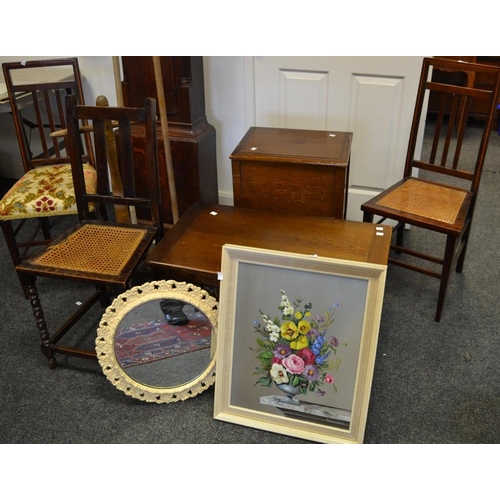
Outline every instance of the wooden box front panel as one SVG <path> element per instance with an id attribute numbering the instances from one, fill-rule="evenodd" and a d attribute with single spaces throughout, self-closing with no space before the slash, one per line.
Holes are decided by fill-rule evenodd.
<path id="1" fill-rule="evenodd" d="M 322 165 L 317 164 L 313 165 L 294 163 L 270 162 L 263 161 L 233 160 L 232 165 L 234 200 L 234 206 L 269 211 L 301 215 L 324 216 L 342 219 L 345 217 L 347 171 L 345 167 Z"/>

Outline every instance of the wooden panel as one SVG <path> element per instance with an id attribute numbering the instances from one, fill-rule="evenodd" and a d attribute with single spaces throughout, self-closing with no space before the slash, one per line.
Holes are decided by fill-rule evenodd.
<path id="1" fill-rule="evenodd" d="M 199 56 L 161 56 L 160 60 L 168 121 L 171 135 L 197 132 L 208 126 L 206 122 L 205 109 L 203 57 Z M 124 106 L 143 106 L 145 97 L 152 97 L 157 98 L 157 93 L 152 56 L 122 56 L 123 76 L 122 89 L 123 87 Z"/>
<path id="2" fill-rule="evenodd" d="M 312 168 L 297 164 L 243 161 L 234 168 L 240 173 L 239 178 L 240 192 L 237 200 L 235 195 L 235 206 L 243 206 L 249 208 L 287 213 L 301 213 L 305 215 L 329 216 L 344 218 L 344 193 L 346 169 L 317 165 Z"/>
<path id="3" fill-rule="evenodd" d="M 153 58 L 149 56 L 122 56 L 123 80 L 122 84 L 124 105 L 131 107 L 142 107 L 146 97 L 152 97 L 158 100 L 154 71 Z M 176 89 L 176 83 L 180 80 L 178 59 L 171 56 L 162 56 L 160 59 L 162 73 L 163 89 L 168 116 L 170 120 L 179 119 L 177 115 L 179 112 L 178 99 Z"/>
<path id="4" fill-rule="evenodd" d="M 207 203 L 214 203 L 218 201 L 215 142 L 215 132 L 214 128 L 208 128 L 202 134 L 182 140 L 171 137 L 171 150 L 175 181 L 179 215 L 181 215 L 194 203 L 201 200 Z M 143 128 L 138 126 L 133 126 L 133 145 L 136 156 L 135 174 L 139 193 L 143 195 L 147 194 L 147 185 L 145 175 L 146 158 L 145 153 L 145 138 Z M 173 220 L 165 156 L 165 152 L 160 125 L 159 124 L 157 134 L 158 140 L 161 193 L 164 222 L 171 224 Z M 148 220 L 148 215 L 138 210 L 138 216 L 142 219 Z"/>

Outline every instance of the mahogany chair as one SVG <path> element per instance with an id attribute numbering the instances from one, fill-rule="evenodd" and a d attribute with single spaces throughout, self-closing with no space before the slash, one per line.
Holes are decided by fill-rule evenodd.
<path id="1" fill-rule="evenodd" d="M 84 104 L 83 87 L 77 58 L 59 59 L 4 63 L 3 70 L 23 166 L 25 172 L 0 201 L 0 223 L 14 266 L 30 255 L 30 251 L 48 243 L 52 238 L 50 221 L 54 221 L 56 216 L 77 214 L 70 161 L 64 142 L 64 131 L 66 124 L 64 109 L 64 97 L 69 94 L 74 95 L 80 104 Z M 85 133 L 85 177 L 90 190 L 95 189 L 96 175 L 93 165 L 90 136 Z"/>
<path id="2" fill-rule="evenodd" d="M 111 304 L 111 297 L 127 289 L 139 266 L 146 256 L 152 243 L 157 242 L 164 236 L 164 227 L 160 208 L 161 204 L 158 177 L 158 156 L 156 126 L 156 100 L 147 98 L 144 108 L 132 108 L 78 105 L 76 96 L 67 96 L 66 103 L 68 134 L 67 141 L 70 153 L 79 223 L 55 240 L 42 251 L 17 265 L 16 270 L 25 286 L 25 292 L 31 303 L 41 342 L 42 351 L 47 358 L 49 367 L 54 368 L 56 364 L 55 354 L 60 353 L 87 358 L 96 358 L 95 352 L 61 345 L 60 342 L 82 316 L 99 300 L 104 308 Z M 67 280 L 74 280 L 95 285 L 96 291 L 53 335 L 49 334 L 35 281 L 39 276 Z M 143 123 L 146 131 L 147 171 L 148 198 L 137 196 L 135 188 L 134 167 L 134 150 L 132 146 L 131 123 Z M 95 146 L 95 166 L 98 176 L 97 193 L 89 192 L 85 187 L 85 167 L 82 157 L 82 147 L 79 127 L 82 120 L 88 120 Z M 111 145 L 107 144 L 109 125 L 113 124 L 116 141 L 116 150 L 123 186 L 123 194 L 113 194 L 108 173 L 108 151 Z M 146 224 L 131 217 L 129 223 L 117 222 L 114 210 L 116 206 L 134 207 L 148 213 L 151 222 Z"/>
<path id="3" fill-rule="evenodd" d="M 388 219 L 396 221 L 396 242 L 390 247 L 397 254 L 389 258 L 390 263 L 440 279 L 440 285 L 435 320 L 440 322 L 449 278 L 453 268 L 458 272 L 462 272 L 474 213 L 474 209 L 492 126 L 500 83 L 500 68 L 470 63 L 434 58 L 424 58 L 408 147 L 403 179 L 362 205 L 364 222 L 373 222 L 375 216 L 382 217 L 378 222 Z M 443 256 L 430 255 L 429 250 L 410 248 L 411 244 L 404 242 L 404 232 L 406 224 L 441 234 L 444 246 Z M 462 86 L 432 82 L 432 70 L 465 72 L 470 76 Z M 480 101 L 485 114 L 484 121 L 479 122 L 468 116 L 472 101 Z M 421 128 L 426 126 L 426 137 L 432 137 L 428 152 L 424 147 L 421 158 L 418 146 Z M 426 116 L 426 102 L 431 99 L 440 102 L 436 116 Z M 490 88 L 478 88 L 467 86 L 467 82 L 490 81 Z M 467 155 L 462 147 L 464 138 L 467 138 Z M 475 78 L 477 74 L 482 74 L 482 78 Z"/>

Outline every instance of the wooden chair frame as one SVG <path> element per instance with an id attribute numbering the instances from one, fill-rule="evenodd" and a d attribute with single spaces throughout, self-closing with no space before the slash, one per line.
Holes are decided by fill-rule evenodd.
<path id="1" fill-rule="evenodd" d="M 111 296 L 122 292 L 130 286 L 131 281 L 153 242 L 158 243 L 164 234 L 158 173 L 158 148 L 156 132 L 156 102 L 152 99 L 147 99 L 144 108 L 132 108 L 77 105 L 76 96 L 67 96 L 66 103 L 68 133 L 67 137 L 80 222 L 49 245 L 45 250 L 20 263 L 16 268 L 32 306 L 40 338 L 42 351 L 48 359 L 49 368 L 53 368 L 57 365 L 55 357 L 57 353 L 95 359 L 95 351 L 81 349 L 60 345 L 60 341 L 75 325 L 80 318 L 98 301 L 106 308 L 111 302 Z M 36 285 L 37 276 L 66 280 L 74 280 L 95 285 L 96 291 L 53 335 L 49 334 Z M 145 123 L 149 190 L 147 198 L 136 193 L 134 171 L 134 157 L 131 138 L 131 123 Z M 95 149 L 95 165 L 98 177 L 97 193 L 86 192 L 84 179 L 80 127 L 82 120 L 87 120 L 91 124 Z M 115 134 L 121 175 L 123 182 L 123 195 L 113 194 L 108 173 L 108 156 L 109 146 L 107 132 L 110 123 L 118 125 Z M 141 207 L 148 210 L 151 215 L 151 224 L 116 222 L 110 210 L 113 206 Z M 124 243 L 116 244 L 117 235 L 123 238 Z M 88 209 L 93 205 L 95 210 Z"/>
<path id="2" fill-rule="evenodd" d="M 405 254 L 427 262 L 426 266 L 417 265 L 397 258 L 389 258 L 390 263 L 440 279 L 440 284 L 435 321 L 440 321 L 450 274 L 453 268 L 462 273 L 477 195 L 485 159 L 500 87 L 500 68 L 445 59 L 424 58 L 409 141 L 403 179 L 362 205 L 364 222 L 373 222 L 375 215 L 380 216 L 378 223 L 387 219 L 396 221 L 396 242 L 390 247 L 398 254 Z M 471 171 L 460 168 L 461 146 L 469 120 L 469 111 L 472 99 L 482 99 L 486 115 L 475 162 Z M 437 257 L 424 252 L 418 252 L 404 245 L 404 232 L 406 223 L 445 235 L 446 243 L 443 257 Z M 428 161 L 420 160 L 417 148 L 420 127 L 425 125 L 426 104 L 429 92 L 439 92 L 442 96 L 436 119 L 436 127 Z M 448 71 L 464 72 L 469 75 L 464 86 L 459 86 L 433 82 L 431 77 L 433 68 Z M 469 76 L 486 72 L 492 82 L 491 88 L 485 89 L 466 85 L 477 80 Z M 414 176 L 416 168 L 422 172 L 428 172 L 439 179 L 426 180 Z M 440 273 L 433 270 L 434 264 L 440 266 Z M 442 213 L 446 207 L 450 215 L 445 217 Z"/>
<path id="3" fill-rule="evenodd" d="M 55 59 L 4 63 L 2 66 L 21 157 L 25 174 L 38 167 L 65 164 L 69 164 L 70 160 L 65 144 L 64 130 L 66 126 L 64 99 L 65 95 L 75 95 L 78 104 L 84 104 L 84 94 L 79 66 L 77 58 L 61 58 Z M 32 249 L 47 245 L 52 239 L 50 220 L 44 211 L 37 216 L 33 215 L 27 218 L 0 220 L 1 226 L 14 267 L 28 257 Z M 93 165 L 93 155 L 90 134 L 84 134 L 85 152 L 85 161 Z M 35 155 L 32 150 L 32 141 L 37 142 L 41 152 Z M 64 71 L 62 79 L 54 78 L 53 72 Z M 34 122 L 26 119 L 27 109 L 32 112 Z M 36 223 L 29 228 L 27 223 L 35 219 Z M 67 215 L 64 210 L 56 215 Z M 30 137 L 26 132 L 27 127 L 30 131 Z M 75 208 L 71 214 L 77 214 Z"/>

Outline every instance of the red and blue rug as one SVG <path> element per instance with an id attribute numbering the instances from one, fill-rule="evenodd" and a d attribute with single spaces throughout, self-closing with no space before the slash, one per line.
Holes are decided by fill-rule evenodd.
<path id="1" fill-rule="evenodd" d="M 121 330 L 115 337 L 115 355 L 121 367 L 126 368 L 155 361 L 201 349 L 210 348 L 212 328 L 208 320 L 190 319 L 188 324 L 181 326 L 168 325 L 165 320 L 161 319 L 145 323 L 132 325 L 126 329 Z"/>

